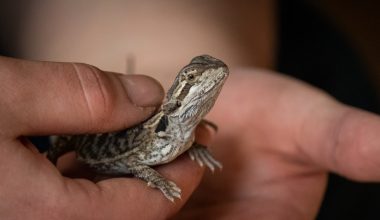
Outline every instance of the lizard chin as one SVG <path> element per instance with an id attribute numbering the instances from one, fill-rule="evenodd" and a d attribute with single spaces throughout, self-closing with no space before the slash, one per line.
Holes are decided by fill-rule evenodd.
<path id="1" fill-rule="evenodd" d="M 210 76 L 201 84 L 192 88 L 189 92 L 188 96 L 184 99 L 183 104 L 178 108 L 177 112 L 181 112 L 178 116 L 179 122 L 185 125 L 189 128 L 194 127 L 198 124 L 211 109 L 214 105 L 217 98 L 226 79 L 228 75 L 228 70 L 224 68 L 215 69 L 215 73 Z"/>

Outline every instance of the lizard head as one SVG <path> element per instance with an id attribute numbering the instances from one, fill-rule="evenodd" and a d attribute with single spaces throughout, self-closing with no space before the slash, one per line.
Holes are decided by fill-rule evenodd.
<path id="1" fill-rule="evenodd" d="M 198 124 L 201 119 L 208 113 L 214 104 L 229 73 L 228 68 L 222 61 L 207 55 L 201 55 L 203 56 L 198 56 L 192 59 L 190 63 L 184 67 L 178 74 L 172 86 L 169 90 L 167 94 L 166 100 L 163 105 L 162 108 L 166 115 L 178 117 L 181 122 L 185 123 Z"/>

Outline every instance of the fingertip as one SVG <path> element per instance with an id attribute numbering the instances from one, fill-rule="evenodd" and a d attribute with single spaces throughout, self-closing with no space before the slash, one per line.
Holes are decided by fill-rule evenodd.
<path id="1" fill-rule="evenodd" d="M 142 107 L 150 107 L 160 105 L 164 97 L 164 90 L 160 83 L 152 77 L 144 75 L 129 75 L 117 74 L 118 78 L 122 84 L 131 102 L 137 106 Z"/>

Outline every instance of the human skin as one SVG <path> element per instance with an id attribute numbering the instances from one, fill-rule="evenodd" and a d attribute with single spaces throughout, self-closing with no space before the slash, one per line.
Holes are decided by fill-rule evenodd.
<path id="1" fill-rule="evenodd" d="M 380 119 L 377 115 L 340 103 L 322 91 L 292 78 L 268 71 L 253 69 L 231 70 L 230 77 L 227 81 L 213 110 L 208 118 L 219 125 L 219 131 L 212 144 L 215 156 L 224 163 L 223 172 L 206 176 L 189 202 L 179 214 L 177 219 L 239 219 L 314 219 L 319 209 L 326 186 L 328 172 L 334 172 L 349 179 L 359 181 L 380 181 Z"/>
<path id="2" fill-rule="evenodd" d="M 186 201 L 200 180 L 203 170 L 186 155 L 180 157 L 174 162 L 157 168 L 164 176 L 176 182 L 182 190 L 182 198 L 174 203 L 170 202 L 157 190 L 150 188 L 144 182 L 134 178 L 115 178 L 99 180 L 100 178 L 75 160 L 72 154 L 67 155 L 59 161 L 59 170 L 45 158 L 25 136 L 56 134 L 93 133 L 117 130 L 134 125 L 150 116 L 161 102 L 164 94 L 161 86 L 153 79 L 147 76 L 135 75 L 123 76 L 119 74 L 107 73 L 85 64 L 24 61 L 0 56 L 0 175 L 0 219 L 165 219 L 174 214 Z M 211 133 L 204 126 L 197 130 L 198 141 L 207 145 L 211 137 Z"/>
<path id="3" fill-rule="evenodd" d="M 313 219 L 318 211 L 326 185 L 328 171 L 334 172 L 351 179 L 361 181 L 380 181 L 379 167 L 380 121 L 377 115 L 341 104 L 322 91 L 294 79 L 275 73 L 254 69 L 241 70 L 232 70 L 216 104 L 208 119 L 218 124 L 219 128 L 211 149 L 224 165 L 222 172 L 216 171 L 214 175 L 207 175 L 189 202 L 176 217 L 180 219 L 253 219 Z M 167 201 L 158 190 L 151 189 L 135 178 L 116 178 L 93 182 L 94 176 L 82 174 L 83 168 L 68 155 L 60 161 L 60 168 L 65 177 L 22 136 L 53 134 L 96 132 L 115 130 L 132 125 L 147 118 L 161 101 L 163 94 L 161 87 L 152 79 L 142 76 L 121 76 L 102 72 L 90 66 L 79 64 L 47 63 L 23 61 L 1 57 L 0 62 L 1 87 L 0 128 L 0 172 L 2 176 L 0 183 L 0 217 L 6 219 L 112 219 L 164 219 L 177 212 L 185 202 L 199 181 L 203 171 L 185 155 L 167 165 L 157 168 L 160 172 L 177 183 L 183 190 L 183 198 L 174 204 Z M 210 143 L 210 135 L 205 128 L 199 128 L 197 137 L 205 144 Z"/>

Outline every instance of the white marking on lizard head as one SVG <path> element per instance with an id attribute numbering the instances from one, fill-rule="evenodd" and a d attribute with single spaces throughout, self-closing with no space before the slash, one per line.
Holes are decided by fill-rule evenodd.
<path id="1" fill-rule="evenodd" d="M 173 85 L 168 92 L 166 103 L 164 103 L 164 109 L 166 104 L 171 103 L 171 110 L 165 111 L 172 116 L 178 116 L 180 121 L 184 123 L 190 123 L 196 125 L 210 110 L 214 104 L 217 97 L 229 73 L 226 65 L 222 61 L 207 55 L 194 57 L 191 62 L 180 71 Z M 173 103 L 177 103 L 179 104 L 173 107 Z"/>

